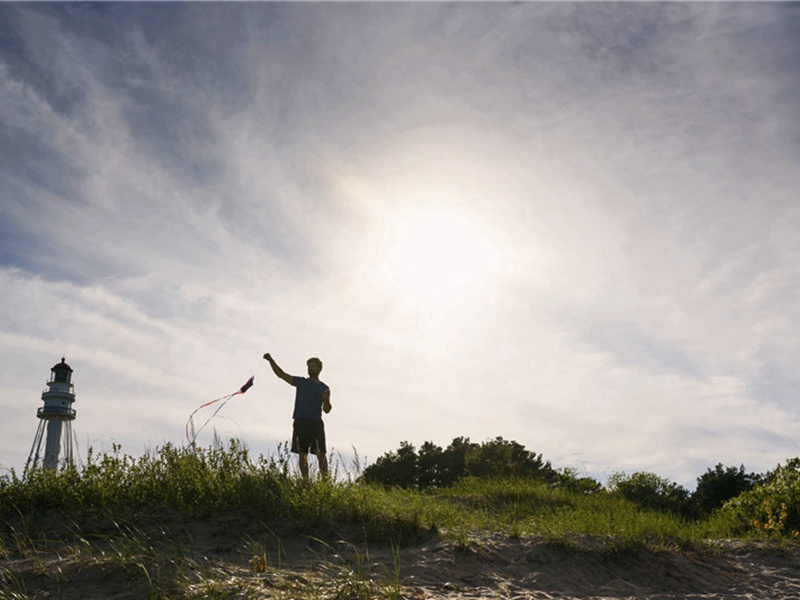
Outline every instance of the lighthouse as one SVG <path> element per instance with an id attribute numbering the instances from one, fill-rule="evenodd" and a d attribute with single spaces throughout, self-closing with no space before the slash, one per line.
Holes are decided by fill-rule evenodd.
<path id="1" fill-rule="evenodd" d="M 76 416 L 76 412 L 72 407 L 75 397 L 72 379 L 73 370 L 62 357 L 61 362 L 52 367 L 50 379 L 41 397 L 44 405 L 38 409 L 37 416 L 40 420 L 25 470 L 35 468 L 41 464 L 44 468 L 54 470 L 64 466 L 73 464 L 73 447 L 72 422 Z"/>

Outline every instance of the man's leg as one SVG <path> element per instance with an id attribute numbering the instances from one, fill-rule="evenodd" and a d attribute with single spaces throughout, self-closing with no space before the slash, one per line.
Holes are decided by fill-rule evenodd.
<path id="1" fill-rule="evenodd" d="M 323 479 L 327 479 L 329 476 L 328 463 L 326 455 L 324 452 L 317 452 L 316 455 L 318 462 L 319 470 L 321 475 Z"/>
<path id="2" fill-rule="evenodd" d="M 298 456 L 299 462 L 299 466 L 302 476 L 305 481 L 308 481 L 309 476 L 308 455 L 307 453 L 299 453 Z"/>

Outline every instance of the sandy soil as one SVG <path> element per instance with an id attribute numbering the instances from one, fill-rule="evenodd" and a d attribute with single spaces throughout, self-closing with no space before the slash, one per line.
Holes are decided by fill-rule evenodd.
<path id="1" fill-rule="evenodd" d="M 477 598 L 529 599 L 618 599 L 627 598 L 800 599 L 800 548 L 794 543 L 722 541 L 694 548 L 614 550 L 605 538 L 581 538 L 565 543 L 551 543 L 541 539 L 487 536 L 457 547 L 432 534 L 396 550 L 383 544 L 364 544 L 357 529 L 323 540 L 294 532 L 288 525 L 269 524 L 236 517 L 184 520 L 162 530 L 130 530 L 109 524 L 70 538 L 61 532 L 36 551 L 4 539 L 5 554 L 0 555 L 0 574 L 4 580 L 0 598 L 101 598 L 110 600 L 149 597 L 153 589 L 167 591 L 177 577 L 182 583 L 176 590 L 177 597 L 274 598 L 364 598 L 367 588 L 377 598 L 399 590 L 402 597 L 434 600 Z M 336 581 L 376 581 L 374 588 L 330 586 Z"/>
<path id="2" fill-rule="evenodd" d="M 781 549 L 775 545 L 732 543 L 718 544 L 710 549 L 650 551 L 643 549 L 611 554 L 594 540 L 580 540 L 580 544 L 569 548 L 533 539 L 495 539 L 482 541 L 463 551 L 441 546 L 423 548 L 416 563 L 407 570 L 412 582 L 431 598 L 800 598 L 800 556 L 795 548 L 791 550 Z"/>

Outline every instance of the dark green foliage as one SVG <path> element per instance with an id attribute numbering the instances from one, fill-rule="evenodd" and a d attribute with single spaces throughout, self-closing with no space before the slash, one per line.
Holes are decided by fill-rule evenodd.
<path id="1" fill-rule="evenodd" d="M 790 535 L 794 537 L 800 536 L 800 458 L 793 458 L 766 475 L 762 480 L 751 489 L 740 494 L 726 503 L 720 511 L 736 519 L 742 530 L 752 530 L 769 535 Z"/>
<path id="2" fill-rule="evenodd" d="M 467 455 L 479 447 L 479 445 L 470 441 L 467 437 L 458 437 L 453 439 L 449 446 L 445 449 L 440 458 L 440 473 L 441 485 L 451 485 L 466 475 L 466 467 Z"/>
<path id="3" fill-rule="evenodd" d="M 640 507 L 654 510 L 679 514 L 685 511 L 689 492 L 680 485 L 652 473 L 644 472 L 637 472 L 631 475 L 620 473 L 613 474 L 609 479 L 608 486 L 612 492 L 625 498 Z"/>
<path id="4" fill-rule="evenodd" d="M 592 478 L 579 475 L 575 469 L 569 468 L 562 468 L 557 473 L 556 485 L 561 488 L 574 492 L 578 492 L 586 494 L 596 493 L 602 491 L 602 486 L 599 482 Z"/>
<path id="5" fill-rule="evenodd" d="M 743 465 L 738 468 L 734 467 L 725 467 L 720 463 L 713 469 L 708 469 L 706 473 L 697 478 L 697 487 L 691 498 L 690 509 L 693 516 L 704 516 L 719 508 L 727 501 L 738 496 L 742 493 L 751 489 L 762 480 L 762 476 L 751 473 L 746 473 Z"/>
<path id="6" fill-rule="evenodd" d="M 410 487 L 416 485 L 419 479 L 417 454 L 413 445 L 403 440 L 397 452 L 388 452 L 377 459 L 376 463 L 366 468 L 363 474 L 365 481 L 382 483 L 386 485 L 395 485 L 405 487 Z"/>
<path id="7" fill-rule="evenodd" d="M 424 442 L 420 449 L 417 458 L 417 482 L 420 487 L 436 487 L 442 485 L 443 475 L 443 467 L 442 462 L 443 450 L 438 446 L 430 442 Z"/>
<path id="8" fill-rule="evenodd" d="M 431 442 L 424 442 L 419 451 L 417 462 L 417 475 L 416 484 L 421 488 L 440 487 L 451 485 L 468 474 L 466 465 L 468 455 L 479 448 L 478 444 L 470 442 L 468 438 L 460 437 L 454 439 L 445 450 Z"/>
<path id="9" fill-rule="evenodd" d="M 480 444 L 471 443 L 468 438 L 459 437 L 454 439 L 450 445 L 444 450 L 431 442 L 425 442 L 417 453 L 413 445 L 403 441 L 397 451 L 386 453 L 364 471 L 364 479 L 369 482 L 408 487 L 430 488 L 447 486 L 468 475 L 479 477 L 523 477 L 552 482 L 557 480 L 558 476 L 549 463 L 544 461 L 541 455 L 526 450 L 521 444 L 498 437 Z"/>
<path id="10" fill-rule="evenodd" d="M 539 479 L 545 481 L 554 481 L 557 477 L 549 462 L 543 462 L 542 455 L 526 450 L 520 443 L 504 440 L 501 436 L 484 443 L 468 452 L 466 458 L 466 470 L 470 475 L 478 477 L 523 477 Z"/>

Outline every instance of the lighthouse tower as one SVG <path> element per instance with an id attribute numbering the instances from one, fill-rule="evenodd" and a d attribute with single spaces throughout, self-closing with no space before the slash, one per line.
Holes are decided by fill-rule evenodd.
<path id="1" fill-rule="evenodd" d="M 76 412 L 72 407 L 75 397 L 72 380 L 73 369 L 62 358 L 61 362 L 52 367 L 50 379 L 41 397 L 45 405 L 37 410 L 37 416 L 40 421 L 25 469 L 36 468 L 41 463 L 44 468 L 53 470 L 73 463 L 73 449 L 72 422 L 76 416 Z"/>

